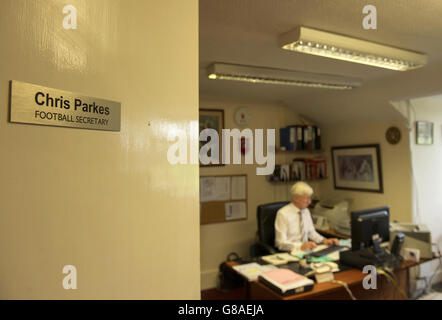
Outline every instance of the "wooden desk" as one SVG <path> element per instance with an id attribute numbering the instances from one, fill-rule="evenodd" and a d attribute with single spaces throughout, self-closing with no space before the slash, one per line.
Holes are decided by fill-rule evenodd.
<path id="1" fill-rule="evenodd" d="M 339 284 L 330 282 L 320 283 L 315 283 L 314 288 L 310 291 L 285 297 L 280 295 L 259 281 L 248 282 L 246 291 L 247 293 L 246 299 L 259 300 L 313 300 L 317 299 L 338 300 L 352 299 L 344 287 Z M 363 288 L 362 284 L 363 280 L 367 275 L 356 269 L 334 273 L 335 279 L 347 283 L 355 298 L 359 300 L 371 300 L 375 299 L 384 300 L 399 300 L 404 299 L 392 283 L 383 276 L 379 275 L 377 281 L 377 289 L 371 289 L 367 290 Z M 408 274 L 409 268 L 428 261 L 432 259 L 427 259 L 417 262 L 406 262 L 402 263 L 401 268 L 395 271 L 395 276 L 401 289 L 408 295 Z M 235 261 L 228 263 L 232 266 L 236 265 Z"/>

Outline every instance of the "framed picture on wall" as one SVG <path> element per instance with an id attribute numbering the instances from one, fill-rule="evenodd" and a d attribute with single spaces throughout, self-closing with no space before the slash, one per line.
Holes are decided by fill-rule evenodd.
<path id="1" fill-rule="evenodd" d="M 218 160 L 219 164 L 202 164 L 200 158 L 200 167 L 217 166 L 223 166 L 222 161 L 222 130 L 224 127 L 224 110 L 220 109 L 199 109 L 199 133 L 205 129 L 214 129 L 218 134 Z M 199 150 L 202 150 L 202 147 L 206 145 L 210 140 L 208 141 L 199 141 Z M 210 157 L 214 157 L 217 155 L 212 155 L 212 148 L 206 153 Z"/>
<path id="2" fill-rule="evenodd" d="M 370 145 L 344 146 L 332 147 L 331 152 L 333 168 L 334 184 L 335 189 L 361 191 L 383 193 L 383 187 L 381 163 L 380 149 L 379 144 L 372 144 Z"/>
<path id="3" fill-rule="evenodd" d="M 423 145 L 429 145 L 433 144 L 433 123 L 424 121 L 416 121 L 416 144 Z"/>

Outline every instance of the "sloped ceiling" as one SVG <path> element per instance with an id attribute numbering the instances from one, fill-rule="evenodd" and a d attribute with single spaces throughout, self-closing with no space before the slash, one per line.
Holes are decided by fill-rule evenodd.
<path id="1" fill-rule="evenodd" d="M 368 1 L 352 0 L 200 0 L 199 40 L 200 78 L 200 98 L 224 101 L 278 103 L 289 106 L 302 115 L 321 124 L 332 124 L 399 120 L 400 116 L 391 106 L 389 101 L 426 96 L 442 93 L 442 1 L 438 0 L 415 1 L 411 0 L 372 0 Z M 424 68 L 404 72 L 394 71 L 283 50 L 278 46 L 277 41 L 279 35 L 301 25 L 372 41 L 428 54 L 429 62 Z M 279 68 L 284 69 L 333 74 L 363 78 L 363 85 L 359 88 L 346 91 L 342 91 L 263 84 L 252 84 L 233 81 L 211 80 L 207 78 L 206 68 L 213 62 L 219 62 Z M 362 26 L 363 15 L 362 10 L 365 4 L 373 4 L 377 10 L 377 30 L 364 30 Z"/>

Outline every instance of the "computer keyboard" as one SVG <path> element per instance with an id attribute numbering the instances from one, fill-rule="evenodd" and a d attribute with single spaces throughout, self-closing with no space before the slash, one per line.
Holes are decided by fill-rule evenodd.
<path id="1" fill-rule="evenodd" d="M 310 253 L 309 255 L 315 257 L 320 257 L 326 255 L 327 255 L 336 251 L 339 251 L 347 247 L 343 246 L 335 245 L 332 245 L 324 249 Z"/>

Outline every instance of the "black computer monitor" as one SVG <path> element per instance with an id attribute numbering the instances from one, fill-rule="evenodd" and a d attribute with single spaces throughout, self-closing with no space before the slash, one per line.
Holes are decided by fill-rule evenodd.
<path id="1" fill-rule="evenodd" d="M 352 246 L 352 250 L 355 251 L 373 246 L 372 237 L 377 234 L 381 238 L 381 242 L 389 241 L 389 205 L 377 208 L 369 209 L 351 212 L 351 228 Z"/>

